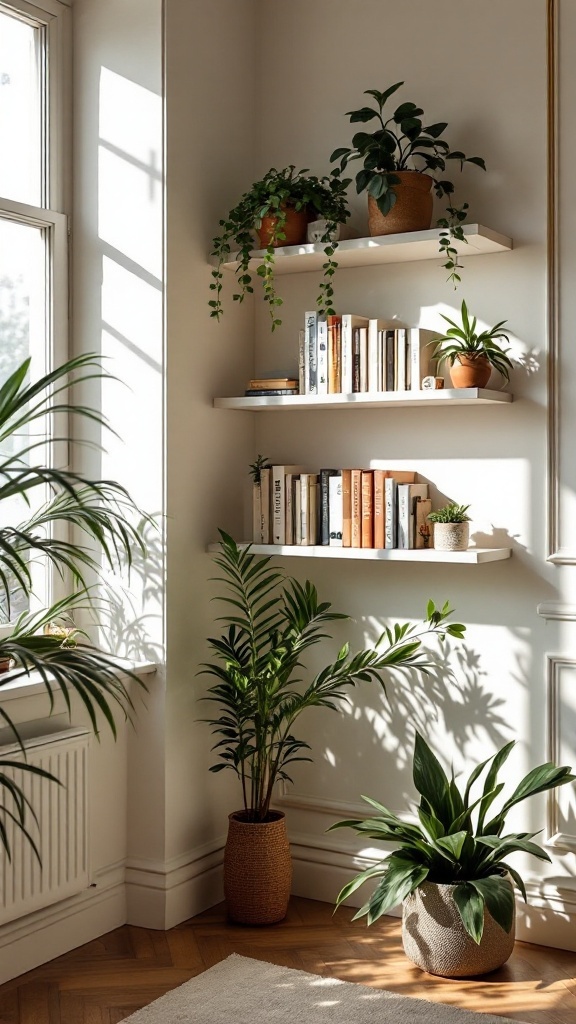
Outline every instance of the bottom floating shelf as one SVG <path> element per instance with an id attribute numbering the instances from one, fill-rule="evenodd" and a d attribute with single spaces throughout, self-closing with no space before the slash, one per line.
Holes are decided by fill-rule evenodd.
<path id="1" fill-rule="evenodd" d="M 512 553 L 511 548 L 470 548 L 465 551 L 449 552 L 431 549 L 395 549 L 341 548 L 326 546 L 308 546 L 251 544 L 252 553 L 288 557 L 297 557 L 416 562 L 424 563 L 477 564 L 509 559 Z M 220 551 L 220 545 L 215 543 L 208 546 L 208 552 Z M 246 547 L 249 542 L 239 542 L 239 547 Z"/>

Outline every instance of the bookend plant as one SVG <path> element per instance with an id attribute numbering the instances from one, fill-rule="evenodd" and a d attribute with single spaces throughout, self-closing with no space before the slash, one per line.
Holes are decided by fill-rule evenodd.
<path id="1" fill-rule="evenodd" d="M 272 464 L 267 457 L 260 454 L 259 453 L 254 463 L 250 464 L 249 469 L 249 475 L 252 477 L 254 484 L 261 484 L 261 473 L 263 469 L 268 469 L 272 468 Z"/>
<path id="2" fill-rule="evenodd" d="M 515 852 L 523 852 L 549 862 L 549 856 L 533 839 L 539 832 L 505 833 L 506 816 L 513 807 L 531 796 L 557 788 L 574 780 L 570 767 L 558 767 L 549 761 L 535 768 L 524 777 L 496 814 L 488 813 L 506 785 L 497 778 L 516 742 L 509 742 L 494 755 L 475 767 L 468 779 L 463 792 L 456 784 L 453 772 L 449 778 L 423 737 L 416 732 L 413 762 L 413 782 L 421 798 L 417 810 L 419 824 L 406 822 L 375 800 L 362 798 L 378 812 L 363 821 L 348 820 L 335 823 L 331 828 L 352 828 L 364 839 L 396 843 L 397 849 L 357 876 L 341 890 L 337 900 L 338 907 L 367 880 L 380 879 L 368 902 L 359 910 L 354 919 L 365 916 L 369 925 L 402 901 L 425 881 L 456 886 L 453 896 L 466 932 L 478 945 L 482 939 L 485 907 L 505 932 L 511 932 L 514 916 L 514 889 L 505 881 L 508 874 L 526 901 L 525 883 L 517 870 L 508 864 L 508 857 Z M 472 788 L 489 764 L 480 796 L 472 797 Z"/>
<path id="3" fill-rule="evenodd" d="M 69 594 L 39 612 L 22 611 L 8 634 L 0 639 L 0 661 L 15 665 L 12 671 L 0 675 L 0 720 L 9 728 L 24 758 L 0 757 L 0 846 L 10 860 L 13 832 L 23 833 L 38 857 L 38 849 L 28 824 L 38 819 L 25 791 L 24 776 L 37 776 L 57 783 L 55 776 L 26 762 L 24 745 L 13 720 L 2 701 L 2 687 L 34 672 L 48 694 L 50 711 L 54 709 L 57 694 L 61 695 L 70 714 L 74 695 L 85 708 L 94 731 L 98 733 L 100 715 L 116 736 L 114 713 L 118 708 L 128 716 L 133 702 L 120 674 L 133 677 L 117 659 L 94 646 L 83 631 L 74 627 L 73 615 L 90 609 L 96 617 L 103 604 L 93 597 L 93 586 L 87 580 L 100 577 L 99 554 L 109 569 L 130 568 L 134 551 L 146 554 L 140 527 L 132 525 L 134 517 L 145 523 L 150 522 L 119 483 L 109 480 L 95 480 L 50 463 L 48 441 L 41 433 L 47 418 L 58 416 L 84 418 L 104 429 L 110 429 L 104 417 L 92 407 L 74 403 L 67 393 L 92 380 L 109 377 L 93 353 L 74 358 L 32 383 L 27 383 L 30 359 L 26 359 L 0 387 L 0 503 L 20 496 L 31 511 L 23 524 L 0 526 L 0 621 L 10 624 L 14 607 L 25 604 L 33 594 L 32 563 L 40 558 L 70 586 Z M 53 527 L 68 527 L 72 539 L 64 539 Z M 72 444 L 71 436 L 59 436 L 57 440 Z M 3 522 L 11 522 L 7 513 Z"/>
<path id="4" fill-rule="evenodd" d="M 502 328 L 508 321 L 502 320 L 492 327 L 477 333 L 477 318 L 470 315 L 464 298 L 461 305 L 461 323 L 458 324 L 445 314 L 440 315 L 450 326 L 445 335 L 428 344 L 435 344 L 433 357 L 439 367 L 446 361 L 452 367 L 460 355 L 473 359 L 484 357 L 492 367 L 500 373 L 507 383 L 510 378 L 509 370 L 514 366 L 508 355 L 510 348 L 504 349 L 497 339 L 503 339 L 508 342 L 509 338 Z"/>
<path id="5" fill-rule="evenodd" d="M 217 679 L 202 699 L 218 705 L 218 716 L 205 719 L 214 734 L 218 760 L 210 771 L 232 770 L 241 782 L 245 821 L 264 822 L 268 819 L 274 786 L 279 779 L 291 781 L 288 769 L 295 762 L 308 760 L 309 744 L 293 735 L 294 723 L 308 707 L 323 707 L 336 710 L 350 688 L 360 682 L 377 682 L 386 691 L 385 675 L 394 670 L 427 672 L 431 667 L 422 639 L 428 636 L 463 638 L 465 626 L 447 621 L 451 611 L 447 602 L 440 610 L 430 600 L 422 629 L 406 623 L 385 628 L 375 646 L 352 655 L 346 643 L 335 658 L 307 682 L 303 658 L 308 650 L 331 637 L 325 630 L 327 622 L 349 619 L 347 615 L 333 611 L 329 602 L 320 602 L 315 586 L 308 580 L 303 585 L 270 565 L 270 557 L 256 557 L 248 547 L 241 549 L 229 535 L 220 530 L 220 552 L 214 560 L 224 575 L 215 578 L 227 591 L 217 599 L 230 607 L 230 612 L 217 620 L 225 625 L 222 634 L 207 641 L 216 660 L 203 664 L 203 672 Z"/>
<path id="6" fill-rule="evenodd" d="M 346 191 L 351 179 L 342 180 L 340 176 L 332 173 L 321 178 L 309 174 L 307 168 L 297 171 L 294 164 L 281 170 L 272 167 L 261 180 L 254 183 L 239 201 L 219 223 L 222 230 L 213 240 L 212 256 L 216 258 L 216 266 L 212 271 L 210 315 L 219 321 L 223 313 L 222 299 L 223 275 L 222 266 L 231 254 L 232 246 L 238 249 L 236 275 L 238 290 L 232 295 L 235 301 L 242 302 L 246 294 L 253 293 L 252 277 L 249 265 L 256 247 L 254 231 L 261 226 L 264 217 L 274 217 L 270 237 L 256 274 L 261 278 L 265 301 L 268 305 L 273 331 L 282 324 L 278 311 L 284 300 L 277 294 L 274 281 L 275 247 L 285 239 L 287 208 L 291 207 L 298 211 L 304 210 L 326 220 L 326 229 L 322 239 L 326 261 L 323 265 L 323 278 L 319 286 L 317 305 L 321 314 L 333 314 L 333 277 L 338 265 L 335 256 L 338 242 L 333 238 L 337 225 L 346 221 L 350 215 L 346 197 Z"/>
<path id="7" fill-rule="evenodd" d="M 449 124 L 444 121 L 425 126 L 422 117 L 424 110 L 413 102 L 403 102 L 385 121 L 383 111 L 387 102 L 405 82 L 398 82 L 382 92 L 375 89 L 366 90 L 364 94 L 373 97 L 377 105 L 346 112 L 352 123 L 367 123 L 376 120 L 379 125 L 374 132 L 360 131 L 353 136 L 351 147 L 340 147 L 333 152 L 330 159 L 340 163 L 332 172 L 337 175 L 343 173 L 350 161 L 362 160 L 362 168 L 356 174 L 356 188 L 358 195 L 365 191 L 373 197 L 382 215 L 388 214 L 396 202 L 394 187 L 399 184 L 398 171 L 413 170 L 429 174 L 433 180 L 433 188 L 437 198 L 452 197 L 455 190 L 453 182 L 445 177 L 446 161 L 457 161 L 462 171 L 465 162 L 487 170 L 482 157 L 467 157 L 459 150 L 451 150 L 449 143 L 442 137 Z M 462 226 L 467 217 L 468 203 L 456 207 L 451 200 L 446 210 L 447 216 L 440 219 L 437 224 L 442 228 L 439 244 L 441 256 L 445 257 L 444 267 L 449 271 L 448 278 L 455 286 L 461 279 L 458 272 L 461 268 L 457 250 L 452 243 L 456 240 L 466 242 Z"/>

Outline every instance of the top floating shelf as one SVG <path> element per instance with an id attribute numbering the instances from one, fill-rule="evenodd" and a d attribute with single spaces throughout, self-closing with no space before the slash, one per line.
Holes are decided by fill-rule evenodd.
<path id="1" fill-rule="evenodd" d="M 409 232 L 365 238 L 347 239 L 339 242 L 335 257 L 340 268 L 368 266 L 389 263 L 397 263 L 441 258 L 438 248 L 439 229 L 434 228 L 426 231 Z M 326 259 L 322 244 L 308 243 L 299 245 L 275 248 L 274 260 L 275 274 L 307 272 L 321 269 Z M 463 231 L 467 242 L 451 241 L 460 254 L 469 256 L 508 251 L 513 248 L 513 240 L 480 224 L 464 224 Z M 263 250 L 257 250 L 250 262 L 250 267 L 256 267 L 262 262 Z M 235 270 L 239 264 L 234 258 L 223 264 L 224 269 Z"/>

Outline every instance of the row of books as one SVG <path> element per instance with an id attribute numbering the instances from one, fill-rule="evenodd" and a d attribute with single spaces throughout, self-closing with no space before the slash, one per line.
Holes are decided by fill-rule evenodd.
<path id="1" fill-rule="evenodd" d="M 358 548 L 426 548 L 430 545 L 431 530 L 427 517 L 431 510 L 431 501 L 428 494 L 428 484 L 416 482 L 416 474 L 412 471 L 347 469 L 322 469 L 318 472 L 308 472 L 303 467 L 294 465 L 277 465 L 260 471 L 260 480 L 253 485 L 253 542 L 260 544 L 295 545 L 323 545 Z"/>
<path id="2" fill-rule="evenodd" d="M 431 331 L 420 328 L 398 327 L 389 321 L 350 314 L 321 317 L 314 311 L 306 312 L 304 329 L 300 331 L 299 346 L 299 390 L 301 394 L 332 394 L 379 393 L 389 391 L 421 390 L 422 378 L 430 373 L 432 350 L 430 343 L 437 336 Z"/>

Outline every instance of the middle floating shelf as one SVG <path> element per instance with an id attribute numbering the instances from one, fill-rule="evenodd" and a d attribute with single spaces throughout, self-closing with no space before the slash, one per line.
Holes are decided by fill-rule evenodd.
<path id="1" fill-rule="evenodd" d="M 510 548 L 469 548 L 464 551 L 450 552 L 433 549 L 384 549 L 362 548 L 343 548 L 315 545 L 280 545 L 250 544 L 251 551 L 256 554 L 298 557 L 346 559 L 354 560 L 395 561 L 427 563 L 468 564 L 478 564 L 509 559 L 512 553 Z M 208 544 L 208 552 L 220 552 L 220 543 Z M 250 542 L 240 542 L 238 547 L 247 547 Z"/>
<path id="2" fill-rule="evenodd" d="M 257 411 L 289 410 L 356 409 L 435 407 L 480 406 L 499 404 L 510 404 L 513 400 L 513 395 L 508 392 L 474 388 L 461 388 L 423 391 L 387 392 L 377 394 L 369 393 L 314 395 L 296 395 L 280 396 L 216 397 L 213 402 L 215 408 Z"/>

